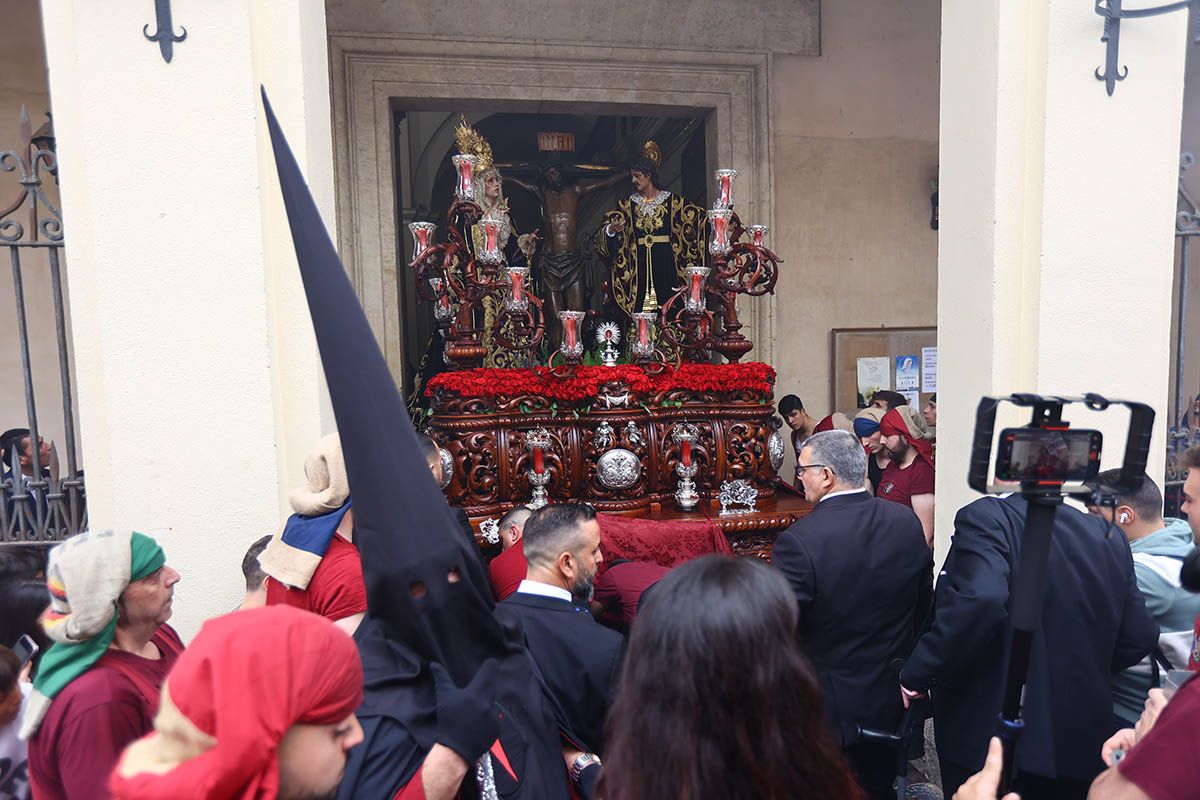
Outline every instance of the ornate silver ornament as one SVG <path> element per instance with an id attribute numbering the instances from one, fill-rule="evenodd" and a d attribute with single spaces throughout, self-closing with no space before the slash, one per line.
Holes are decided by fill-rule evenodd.
<path id="1" fill-rule="evenodd" d="M 641 474 L 641 466 L 640 461 L 636 455 L 630 451 L 623 448 L 615 448 L 603 454 L 597 461 L 597 477 L 600 483 L 607 488 L 615 490 L 628 489 L 637 482 Z"/>
<path id="2" fill-rule="evenodd" d="M 768 456 L 770 465 L 772 469 L 777 471 L 782 465 L 785 457 L 785 442 L 778 430 L 771 432 L 768 441 Z"/>
<path id="3" fill-rule="evenodd" d="M 597 447 L 603 450 L 609 449 L 612 445 L 614 441 L 615 432 L 609 421 L 604 421 L 596 428 L 595 439 L 595 443 Z"/>
<path id="4" fill-rule="evenodd" d="M 634 421 L 631 420 L 627 422 L 624 433 L 626 440 L 630 445 L 635 446 L 642 443 L 643 437 Z"/>
<path id="5" fill-rule="evenodd" d="M 490 518 L 480 522 L 480 533 L 485 542 L 492 545 L 498 544 L 500 540 L 499 535 L 499 522 L 498 518 Z"/>
<path id="6" fill-rule="evenodd" d="M 718 497 L 721 515 L 729 515 L 748 514 L 754 511 L 758 492 L 748 481 L 741 479 L 722 482 Z M 742 508 L 729 508 L 734 505 L 745 506 Z"/>
<path id="7" fill-rule="evenodd" d="M 439 447 L 439 458 L 442 470 L 442 478 L 440 482 L 440 488 L 444 490 L 449 484 L 453 478 L 454 464 L 452 456 L 445 448 Z"/>

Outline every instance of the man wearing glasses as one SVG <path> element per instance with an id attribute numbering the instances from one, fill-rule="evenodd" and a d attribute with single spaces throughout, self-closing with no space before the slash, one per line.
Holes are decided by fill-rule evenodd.
<path id="1" fill-rule="evenodd" d="M 808 499 L 816 503 L 814 509 L 779 535 L 772 553 L 772 563 L 786 575 L 797 597 L 801 617 L 796 632 L 818 672 L 826 698 L 829 721 L 864 790 L 872 798 L 890 797 L 896 759 L 889 746 L 857 741 L 858 727 L 889 731 L 897 729 L 904 710 L 894 688 L 899 670 L 895 662 L 908 656 L 931 600 L 932 554 L 925 541 L 921 523 L 910 508 L 872 497 L 864 488 L 867 464 L 864 449 L 855 435 L 841 430 L 814 434 L 803 445 L 796 467 Z"/>

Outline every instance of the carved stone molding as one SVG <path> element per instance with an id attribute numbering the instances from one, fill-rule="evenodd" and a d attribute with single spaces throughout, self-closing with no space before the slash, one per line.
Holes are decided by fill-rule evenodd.
<path id="1" fill-rule="evenodd" d="M 377 35 L 330 33 L 330 48 L 339 249 L 369 320 L 398 382 L 403 368 L 403 347 L 397 279 L 409 279 L 406 265 L 398 264 L 398 229 L 395 204 L 392 123 L 393 108 L 501 111 L 709 115 L 708 163 L 738 169 L 738 214 L 743 220 L 775 227 L 770 144 L 770 54 L 733 48 L 712 50 L 663 49 L 589 44 L 518 44 L 500 41 L 450 42 L 398 33 Z M 744 303 L 744 319 L 756 345 L 754 359 L 773 362 L 776 297 L 768 296 Z"/>

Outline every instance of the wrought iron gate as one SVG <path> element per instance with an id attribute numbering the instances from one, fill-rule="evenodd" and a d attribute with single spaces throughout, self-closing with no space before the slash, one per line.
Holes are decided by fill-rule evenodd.
<path id="1" fill-rule="evenodd" d="M 1187 349 L 1187 318 L 1189 295 L 1189 275 L 1191 240 L 1200 234 L 1200 208 L 1187 191 L 1183 179 L 1184 173 L 1194 165 L 1195 159 L 1191 153 L 1182 153 L 1180 159 L 1180 173 L 1175 231 L 1179 282 L 1176 337 L 1175 387 L 1173 408 L 1174 416 L 1169 422 L 1167 438 L 1166 468 L 1164 489 L 1165 511 L 1166 516 L 1178 516 L 1181 490 L 1188 470 L 1180 468 L 1180 458 L 1185 450 L 1200 443 L 1200 394 L 1193 396 L 1184 384 Z"/>
<path id="2" fill-rule="evenodd" d="M 0 485 L 0 544 L 54 543 L 87 528 L 87 516 L 83 472 L 78 462 L 70 366 L 70 344 L 67 336 L 62 271 L 64 234 L 60 213 L 43 192 L 43 177 L 47 175 L 57 180 L 57 164 L 50 121 L 34 133 L 26 110 L 22 108 L 19 125 L 20 144 L 17 149 L 0 151 L 0 172 L 16 175 L 16 196 L 11 205 L 0 209 L 0 250 L 7 250 L 12 270 L 13 298 L 0 301 L 0 310 L 15 307 L 17 342 L 21 358 L 26 426 L 7 430 L 0 438 L 3 463 Z M 34 269 L 49 269 L 64 425 L 63 464 L 58 457 L 59 443 L 47 441 L 48 453 L 41 445 L 43 437 L 39 430 L 24 278 Z M 8 180 L 0 174 L 0 203 L 9 193 Z"/>

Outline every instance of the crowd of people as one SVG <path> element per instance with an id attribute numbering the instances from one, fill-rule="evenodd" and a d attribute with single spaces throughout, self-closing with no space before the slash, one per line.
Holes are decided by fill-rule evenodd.
<path id="1" fill-rule="evenodd" d="M 888 798 L 921 740 L 890 738 L 932 713 L 944 796 L 967 800 L 996 797 L 1003 763 L 995 733 L 1006 683 L 1013 584 L 1028 506 L 1020 496 L 982 498 L 960 509 L 941 573 L 934 585 L 932 539 L 935 401 L 919 412 L 887 392 L 858 414 L 812 418 L 792 395 L 779 408 L 795 434 L 796 480 L 813 509 L 777 537 L 770 562 L 709 554 L 668 567 L 634 561 L 606 563 L 597 512 L 581 502 L 510 511 L 498 523 L 502 551 L 488 563 L 464 514 L 444 500 L 438 446 L 416 432 L 268 103 L 267 123 L 339 432 L 316 443 L 278 531 L 253 543 L 242 561 L 243 608 L 208 620 L 187 646 L 170 625 L 178 587 L 187 603 L 187 582 L 152 536 L 127 529 L 90 530 L 44 552 L 5 546 L 0 559 L 0 798 L 423 799 L 498 797 L 549 800 Z M 1200 520 L 1200 448 L 1188 452 L 1182 521 L 1162 519 L 1161 495 L 1149 477 L 1132 493 L 1111 492 L 1086 512 L 1065 505 L 1054 516 L 1041 624 L 1033 637 L 1012 798 L 1185 798 L 1197 795 L 1200 682 L 1186 680 L 1197 667 L 1197 598 L 1187 591 Z"/>
<path id="2" fill-rule="evenodd" d="M 797 476 L 814 509 L 777 537 L 770 563 L 719 556 L 697 558 L 673 569 L 631 560 L 606 565 L 591 506 L 567 503 L 510 511 L 499 520 L 501 551 L 487 564 L 472 537 L 470 556 L 453 563 L 444 585 L 397 584 L 362 552 L 341 440 L 336 434 L 319 441 L 305 464 L 308 481 L 289 495 L 295 513 L 248 549 L 243 564 L 245 600 L 239 611 L 208 621 L 187 648 L 169 624 L 180 576 L 151 536 L 128 530 L 91 531 L 70 539 L 49 553 L 19 546 L 0 550 L 0 798 L 452 798 L 474 796 L 478 762 L 489 754 L 490 781 L 504 797 L 895 797 L 896 745 L 867 733 L 901 731 L 905 716 L 933 714 L 941 785 L 947 797 L 994 797 L 999 771 L 993 736 L 1005 681 L 1012 574 L 1019 555 L 1026 501 L 983 497 L 963 508 L 935 591 L 932 553 L 918 513 L 871 491 L 872 438 L 881 431 L 821 429 L 800 442 Z M 1192 797 L 1190 747 L 1200 725 L 1200 683 L 1185 682 L 1194 666 L 1200 599 L 1180 583 L 1184 560 L 1194 553 L 1200 526 L 1200 450 L 1192 453 L 1184 489 L 1189 520 L 1163 519 L 1162 496 L 1151 478 L 1133 493 L 1113 495 L 1085 512 L 1064 506 L 1056 515 L 1042 625 L 1034 639 L 1014 788 L 1022 798 Z M 396 617 L 412 607 L 374 603 L 376 580 L 412 597 L 465 588 L 496 625 L 472 632 L 505 643 L 475 671 L 456 669 L 434 626 L 470 625 L 424 606 L 429 618 L 419 624 Z M 458 514 L 447 506 L 440 535 L 459 553 L 467 553 Z M 416 456 L 435 487 L 441 460 L 428 437 L 419 436 Z M 879 437 L 891 453 L 906 434 Z M 857 418 L 882 423 L 895 408 Z M 1100 474 L 1101 485 L 1117 483 L 1116 471 Z"/>

